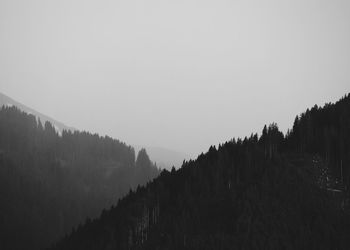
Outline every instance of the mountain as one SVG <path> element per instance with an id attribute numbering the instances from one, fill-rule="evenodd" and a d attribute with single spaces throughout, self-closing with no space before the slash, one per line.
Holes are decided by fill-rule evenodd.
<path id="1" fill-rule="evenodd" d="M 144 146 L 134 145 L 135 151 L 137 152 L 144 148 L 145 148 L 151 159 L 162 169 L 166 169 L 170 170 L 174 166 L 178 169 L 182 164 L 185 159 L 189 159 L 189 156 L 182 152 L 179 152 L 174 150 L 161 147 Z M 0 107 L 5 106 L 12 107 L 10 106 L 15 106 L 21 110 L 29 114 L 33 114 L 35 116 L 40 119 L 43 124 L 48 120 L 61 135 L 64 129 L 65 130 L 75 131 L 76 129 L 68 126 L 35 110 L 24 105 L 20 103 L 0 92 Z"/>
<path id="2" fill-rule="evenodd" d="M 189 159 L 188 155 L 182 152 L 179 152 L 174 150 L 161 147 L 143 146 L 134 145 L 136 151 L 137 151 L 142 148 L 146 149 L 151 159 L 156 163 L 159 168 L 164 169 L 170 170 L 174 166 L 176 169 L 180 167 L 184 161 Z"/>
<path id="3" fill-rule="evenodd" d="M 136 189 L 138 185 L 143 185 L 158 175 L 159 171 L 149 158 L 145 149 L 140 150 L 136 157 L 134 148 L 118 140 L 106 136 L 102 137 L 96 134 L 69 130 L 63 130 L 60 135 L 49 120 L 43 123 L 33 114 L 29 114 L 12 105 L 7 105 L 0 108 L 0 249 L 4 250 L 13 249 L 42 249 L 70 232 L 72 228 L 77 226 L 88 217 L 93 218 L 99 215 L 103 208 L 107 208 L 114 204 L 131 189 Z"/>
<path id="4" fill-rule="evenodd" d="M 199 155 L 197 159 L 185 162 L 180 169 L 171 171 L 163 170 L 158 178 L 130 193 L 109 210 L 104 210 L 98 219 L 88 220 L 56 244 L 50 249 L 102 249 L 296 249 L 350 249 L 350 215 L 349 200 L 350 148 L 350 94 L 333 104 L 327 104 L 323 107 L 316 106 L 297 117 L 291 130 L 285 135 L 279 131 L 277 125 L 273 123 L 263 128 L 262 135 L 253 134 L 243 139 L 233 139 L 216 147 L 211 147 L 207 153 Z"/>
<path id="5" fill-rule="evenodd" d="M 63 130 L 68 130 L 72 131 L 77 130 L 72 127 L 67 126 L 64 124 L 39 112 L 20 103 L 16 101 L 2 93 L 0 93 L 0 107 L 5 106 L 15 106 L 21 110 L 29 114 L 33 114 L 35 116 L 40 119 L 43 124 L 47 121 L 49 121 L 53 126 L 56 130 L 57 132 L 62 133 Z"/>

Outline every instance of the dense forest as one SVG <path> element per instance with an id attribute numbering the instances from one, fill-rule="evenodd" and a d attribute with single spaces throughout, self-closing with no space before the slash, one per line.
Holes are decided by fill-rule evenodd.
<path id="1" fill-rule="evenodd" d="M 50 121 L 43 124 L 33 115 L 25 113 L 14 107 L 3 106 L 0 110 L 0 249 L 38 249 L 46 247 L 63 236 L 88 218 L 93 218 L 99 215 L 103 208 L 109 207 L 130 190 L 145 183 L 158 175 L 160 171 L 150 160 L 145 150 L 140 150 L 136 158 L 133 148 L 119 141 L 106 136 L 102 137 L 96 134 L 75 131 L 73 132 L 64 130 L 60 136 Z"/>
<path id="2" fill-rule="evenodd" d="M 78 227 L 51 248 L 58 249 L 180 249 L 350 249 L 350 237 L 349 196 L 348 189 L 350 173 L 350 94 L 334 104 L 327 104 L 323 107 L 316 106 L 297 117 L 291 130 L 285 136 L 274 123 L 264 127 L 261 136 L 254 134 L 243 139 L 233 139 L 216 147 L 211 147 L 207 153 L 199 155 L 197 159 L 184 162 L 179 170 L 163 171 L 158 178 L 130 193 L 109 210 L 104 210 L 98 219 L 88 219 L 85 224 Z"/>

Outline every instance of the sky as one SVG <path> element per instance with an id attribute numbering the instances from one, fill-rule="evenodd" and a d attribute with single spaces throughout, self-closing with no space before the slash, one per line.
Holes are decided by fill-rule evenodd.
<path id="1" fill-rule="evenodd" d="M 350 0 L 265 0 L 211 0 L 127 0 L 123 1 L 113 0 L 0 0 L 0 91 L 18 101 L 75 128 L 114 137 L 131 144 L 162 147 L 184 152 L 193 157 L 215 144 L 261 131 L 264 125 L 275 121 L 284 132 L 291 127 L 296 115 L 313 106 L 335 101 L 350 91 Z"/>

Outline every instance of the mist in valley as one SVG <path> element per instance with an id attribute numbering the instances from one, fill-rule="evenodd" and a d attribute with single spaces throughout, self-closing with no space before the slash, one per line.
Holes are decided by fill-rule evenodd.
<path id="1" fill-rule="evenodd" d="M 63 249 L 296 249 L 349 249 L 350 217 L 350 112 L 350 2 L 346 0 L 324 1 L 305 0 L 287 1 L 230 1 L 224 0 L 150 1 L 72 0 L 53 1 L 37 0 L 1 0 L 0 5 L 0 249 Z"/>

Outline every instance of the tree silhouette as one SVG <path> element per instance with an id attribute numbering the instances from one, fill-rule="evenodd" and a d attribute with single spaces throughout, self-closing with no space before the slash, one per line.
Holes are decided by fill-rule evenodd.
<path id="1" fill-rule="evenodd" d="M 233 139 L 216 147 L 210 147 L 207 153 L 199 155 L 197 159 L 184 162 L 181 169 L 161 172 L 159 177 L 120 200 L 116 206 L 105 212 L 101 218 L 85 225 L 52 247 L 52 249 L 242 249 L 349 249 L 350 224 L 347 189 L 330 180 L 337 176 L 338 162 L 343 164 L 343 176 L 348 178 L 350 134 L 350 96 L 348 95 L 335 104 L 328 104 L 321 108 L 315 107 L 296 118 L 292 129 L 285 137 L 279 130 L 275 123 L 265 126 L 261 136 L 252 135 L 243 139 Z"/>

